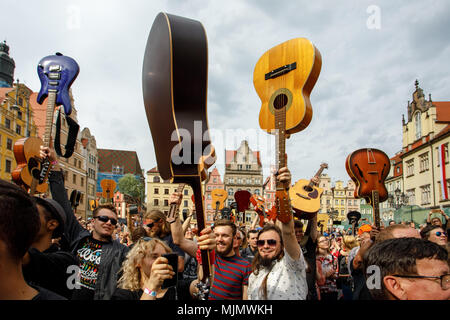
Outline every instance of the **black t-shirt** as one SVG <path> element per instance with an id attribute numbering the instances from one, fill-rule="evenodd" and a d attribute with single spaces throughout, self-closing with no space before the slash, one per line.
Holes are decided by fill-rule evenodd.
<path id="1" fill-rule="evenodd" d="M 306 272 L 306 277 L 308 288 L 308 300 L 317 300 L 317 293 L 315 284 L 316 280 L 316 251 L 317 243 L 312 240 L 310 236 L 305 236 L 306 240 L 302 239 L 303 240 L 300 244 L 303 254 L 304 258 L 308 265 L 308 272 Z"/>
<path id="2" fill-rule="evenodd" d="M 101 262 L 102 248 L 107 242 L 98 241 L 90 237 L 83 242 L 77 250 L 78 260 L 79 258 L 80 275 L 79 282 L 77 282 L 78 289 L 73 290 L 72 300 L 94 300 L 95 288 L 98 275 L 99 266 Z"/>
<path id="3" fill-rule="evenodd" d="M 172 287 L 168 288 L 165 294 L 162 298 L 157 298 L 157 300 L 176 300 L 185 301 L 192 300 L 189 290 L 192 280 L 178 280 L 178 284 L 176 288 Z M 141 289 L 134 291 L 118 288 L 117 288 L 110 300 L 140 300 L 144 290 Z"/>
<path id="4" fill-rule="evenodd" d="M 361 269 L 357 269 L 355 270 L 353 266 L 353 259 L 355 258 L 352 258 L 349 263 L 350 267 L 350 270 L 353 281 L 354 287 L 353 296 L 353 300 L 373 300 L 373 299 L 368 288 L 367 288 L 365 275 Z"/>
<path id="5" fill-rule="evenodd" d="M 67 300 L 67 299 L 51 291 L 44 288 L 38 286 L 30 285 L 32 287 L 39 292 L 38 293 L 38 294 L 32 298 L 32 301 L 53 300 Z"/>

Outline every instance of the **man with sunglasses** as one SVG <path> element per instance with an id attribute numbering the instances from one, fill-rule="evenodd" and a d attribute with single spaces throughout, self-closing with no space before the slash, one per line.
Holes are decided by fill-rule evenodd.
<path id="1" fill-rule="evenodd" d="M 110 205 L 101 205 L 96 208 L 93 213 L 93 217 L 91 226 L 92 232 L 82 227 L 74 214 L 64 186 L 64 177 L 58 163 L 55 151 L 51 148 L 41 147 L 41 157 L 47 157 L 52 164 L 51 172 L 48 179 L 52 198 L 62 206 L 66 214 L 64 239 L 66 243 L 66 250 L 71 252 L 79 258 L 79 274 L 75 273 L 75 281 L 68 281 L 68 285 L 73 289 L 72 300 L 109 300 L 116 288 L 118 275 L 119 271 L 129 249 L 117 241 L 113 241 L 112 236 L 118 221 L 118 217 L 114 206 Z"/>
<path id="2" fill-rule="evenodd" d="M 372 267 L 372 270 L 379 270 L 368 277 L 369 289 L 373 298 L 379 300 L 450 300 L 450 272 L 449 265 L 447 261 L 448 255 L 447 251 L 441 246 L 429 241 L 415 238 L 396 238 L 375 243 L 370 249 L 364 259 L 364 266 L 366 270 Z"/>
<path id="3" fill-rule="evenodd" d="M 429 225 L 427 226 L 421 230 L 420 234 L 422 238 L 423 239 L 428 240 L 444 247 L 447 245 L 448 238 L 448 234 L 445 232 L 443 228 L 437 225 Z"/>

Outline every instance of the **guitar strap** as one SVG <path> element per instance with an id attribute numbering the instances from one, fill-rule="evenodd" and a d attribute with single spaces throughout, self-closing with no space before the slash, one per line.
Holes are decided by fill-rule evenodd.
<path id="1" fill-rule="evenodd" d="M 67 140 L 65 147 L 65 151 L 64 155 L 62 154 L 60 142 L 61 116 L 61 112 L 62 111 L 58 110 L 58 115 L 56 123 L 56 129 L 54 142 L 54 146 L 55 150 L 58 155 L 66 158 L 70 158 L 73 154 L 77 136 L 80 127 L 76 121 L 66 115 L 65 117 L 68 125 L 69 129 Z"/>

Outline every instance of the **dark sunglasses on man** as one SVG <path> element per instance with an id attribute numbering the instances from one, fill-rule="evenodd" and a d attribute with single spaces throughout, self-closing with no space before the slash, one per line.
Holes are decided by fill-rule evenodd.
<path id="1" fill-rule="evenodd" d="M 110 221 L 112 225 L 116 226 L 118 221 L 116 219 L 108 217 L 109 216 L 97 216 L 93 218 L 96 219 L 97 219 L 102 222 L 107 223 L 109 221 Z"/>
<path id="2" fill-rule="evenodd" d="M 442 235 L 445 235 L 443 236 L 447 237 L 447 233 L 446 232 L 442 232 L 438 231 L 434 234 L 436 234 L 437 237 L 438 235 L 438 237 Z"/>
<path id="3" fill-rule="evenodd" d="M 275 239 L 269 239 L 267 240 L 259 240 L 258 239 L 256 243 L 258 247 L 263 247 L 265 245 L 266 241 L 267 241 L 267 244 L 271 247 L 272 247 L 276 246 L 277 242 Z"/>

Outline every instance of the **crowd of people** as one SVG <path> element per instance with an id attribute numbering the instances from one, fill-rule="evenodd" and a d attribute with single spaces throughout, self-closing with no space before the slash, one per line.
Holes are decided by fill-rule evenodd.
<path id="1" fill-rule="evenodd" d="M 191 229 L 190 216 L 181 222 L 178 214 L 170 218 L 160 211 L 151 209 L 143 215 L 142 224 L 130 227 L 120 223 L 115 207 L 111 205 L 100 205 L 94 210 L 92 219 L 84 221 L 75 216 L 64 185 L 64 178 L 52 149 L 42 147 L 41 156 L 49 158 L 53 165 L 48 179 L 51 199 L 31 196 L 17 185 L 0 180 L 0 299 L 17 300 L 185 300 L 199 299 L 220 300 L 375 300 L 450 299 L 449 244 L 448 240 L 449 218 L 442 212 L 443 218 L 428 216 L 427 223 L 419 228 L 409 223 L 392 223 L 379 229 L 367 223 L 362 224 L 353 231 L 333 228 L 322 233 L 318 231 L 317 214 L 307 220 L 299 220 L 292 216 L 288 222 L 266 221 L 263 227 L 256 227 L 258 221 L 254 220 L 250 228 L 240 227 L 230 220 L 219 220 L 202 230 Z M 288 168 L 281 168 L 276 179 L 288 189 L 292 183 Z M 171 205 L 180 205 L 182 193 L 173 193 L 169 201 Z"/>

